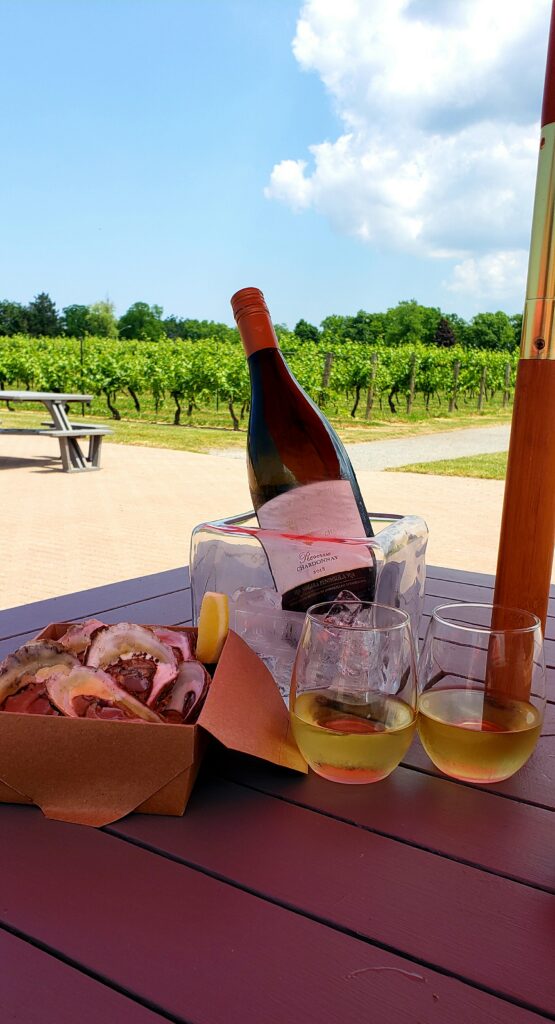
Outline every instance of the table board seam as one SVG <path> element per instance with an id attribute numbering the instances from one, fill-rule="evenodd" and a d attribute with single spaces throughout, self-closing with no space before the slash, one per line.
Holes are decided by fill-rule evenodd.
<path id="1" fill-rule="evenodd" d="M 183 590 L 179 588 L 175 591 L 171 591 L 154 595 L 150 597 L 129 602 L 125 602 L 108 607 L 104 607 L 87 613 L 86 618 L 89 618 L 115 611 L 119 608 L 127 607 L 131 604 L 136 605 L 141 605 L 151 601 L 181 593 L 187 593 L 189 589 Z M 34 628 L 41 629 L 47 624 L 43 620 L 35 627 L 31 626 L 30 628 L 14 633 L 6 634 L 0 636 L 0 641 L 12 640 L 31 632 Z M 174 625 L 184 624 L 180 622 Z M 55 597 L 51 600 L 58 600 Z M 192 620 L 184 620 L 189 622 Z"/>
<path id="2" fill-rule="evenodd" d="M 553 813 L 555 808 L 540 802 L 531 800 L 521 796 L 515 796 L 511 794 L 492 790 L 484 786 L 483 791 L 493 796 L 529 806 L 539 808 Z M 425 767 L 415 765 L 401 760 L 400 765 L 406 769 L 435 778 L 442 778 L 441 774 Z M 463 786 L 472 790 L 475 789 L 475 784 L 459 779 L 449 778 L 449 781 L 457 785 Z"/>
<path id="3" fill-rule="evenodd" d="M 182 1016 L 178 1017 L 159 1006 L 147 998 L 137 996 L 114 981 L 89 968 L 34 936 L 29 935 L 11 924 L 0 920 L 0 929 L 5 932 L 23 941 L 59 962 L 63 963 L 101 985 L 124 996 L 134 1003 L 157 1014 L 161 1019 L 169 1021 L 173 1024 L 192 1024 L 191 1021 Z"/>
<path id="4" fill-rule="evenodd" d="M 534 1013 L 541 1019 L 555 1020 L 555 1013 L 548 1014 L 529 1003 L 472 980 L 462 974 L 447 969 L 395 946 L 364 935 L 352 928 L 348 928 L 310 911 L 304 910 L 294 904 L 264 894 L 260 891 L 243 884 L 216 871 L 202 866 L 177 855 L 160 849 L 143 840 L 120 833 L 111 826 L 105 826 L 102 831 L 120 840 L 181 865 L 279 908 L 361 942 L 397 956 L 448 978 L 452 978 L 476 990 L 482 991 L 502 1001 Z"/>
<path id="5" fill-rule="evenodd" d="M 551 887 L 530 881 L 501 870 L 497 871 L 473 860 L 446 853 L 436 848 L 397 835 L 391 832 L 364 824 L 330 811 L 323 810 L 308 804 L 267 790 L 245 782 L 239 782 L 219 774 L 215 776 L 228 784 L 232 784 L 299 808 L 382 837 L 422 851 L 449 861 L 467 866 L 493 876 L 503 878 L 520 885 L 543 892 L 549 895 L 555 895 L 555 887 Z"/>

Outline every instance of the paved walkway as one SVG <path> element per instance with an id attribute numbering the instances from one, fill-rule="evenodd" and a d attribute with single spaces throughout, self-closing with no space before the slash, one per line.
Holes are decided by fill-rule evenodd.
<path id="1" fill-rule="evenodd" d="M 498 426 L 466 429 L 442 432 L 414 437 L 351 444 L 347 446 L 356 474 L 361 470 L 381 470 L 421 462 L 428 462 L 493 452 L 506 451 L 509 445 L 510 426 L 506 424 Z"/>
<path id="2" fill-rule="evenodd" d="M 0 608 L 12 606 L 177 567 L 188 562 L 191 529 L 199 522 L 248 510 L 250 501 L 243 460 L 162 449 L 104 444 L 102 471 L 82 474 L 62 474 L 53 439 L 32 436 L 2 437 L 0 443 L 0 526 L 3 542 L 0 563 Z M 485 572 L 495 572 L 503 487 L 500 481 L 375 472 L 363 469 L 357 473 L 368 508 L 374 511 L 422 514 L 430 529 L 428 563 Z"/>

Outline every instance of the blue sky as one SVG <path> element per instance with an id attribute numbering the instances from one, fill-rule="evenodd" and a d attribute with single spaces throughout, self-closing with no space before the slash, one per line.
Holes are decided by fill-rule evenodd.
<path id="1" fill-rule="evenodd" d="M 48 291 L 59 307 L 111 298 L 119 315 L 137 299 L 162 305 L 166 314 L 231 321 L 229 298 L 235 289 L 251 284 L 263 288 L 275 320 L 293 326 L 301 316 L 318 324 L 327 314 L 385 309 L 408 297 L 469 317 L 481 309 L 522 309 L 549 11 L 548 0 L 530 0 L 513 14 L 501 0 L 294 0 L 0 0 L 2 55 L 0 63 L 0 296 L 26 302 L 39 291 Z"/>

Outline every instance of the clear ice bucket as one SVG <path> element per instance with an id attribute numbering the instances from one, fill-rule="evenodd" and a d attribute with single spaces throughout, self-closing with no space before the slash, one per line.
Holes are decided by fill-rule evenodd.
<path id="1" fill-rule="evenodd" d="M 276 551 L 276 539 L 286 552 L 287 545 L 305 543 L 309 548 L 312 538 L 280 534 L 259 528 L 255 513 L 251 511 L 234 517 L 201 524 L 194 528 L 191 540 L 190 565 L 194 623 L 198 622 L 198 614 L 205 591 L 215 591 L 227 594 L 230 602 L 230 625 L 260 657 L 271 672 L 283 697 L 287 701 L 294 658 L 304 619 L 304 612 L 283 611 L 264 545 L 271 533 L 271 550 Z M 369 514 L 375 534 L 372 538 L 351 539 L 326 537 L 326 546 L 341 553 L 344 559 L 346 546 L 373 561 L 376 575 L 375 601 L 404 610 L 410 618 L 413 635 L 417 640 L 425 587 L 425 559 L 428 531 L 425 521 L 417 516 Z"/>

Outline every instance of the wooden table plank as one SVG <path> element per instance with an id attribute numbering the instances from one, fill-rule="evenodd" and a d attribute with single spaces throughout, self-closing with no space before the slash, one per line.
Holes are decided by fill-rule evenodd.
<path id="1" fill-rule="evenodd" d="M 255 766 L 249 757 L 224 752 L 216 759 L 212 771 L 221 777 L 264 793 L 378 833 L 501 875 L 555 892 L 555 871 L 553 859 L 555 844 L 555 815 L 550 811 L 514 801 L 501 800 L 477 787 L 460 786 L 444 777 L 433 776 L 400 767 L 387 779 L 378 784 L 361 787 L 331 784 L 312 773 L 301 776 L 258 761 Z"/>
<path id="2" fill-rule="evenodd" d="M 175 595 L 176 607 L 175 614 L 181 615 L 185 609 L 189 609 L 186 617 L 190 619 L 190 588 L 188 567 L 181 568 L 78 592 L 0 611 L 0 635 L 2 639 L 42 629 L 47 622 L 57 621 L 76 620 L 97 615 L 107 614 L 111 611 L 121 614 L 125 610 L 127 614 L 131 605 L 137 608 L 136 615 L 141 614 L 141 608 L 147 601 L 170 595 Z"/>
<path id="3" fill-rule="evenodd" d="M 125 621 L 161 625 L 184 625 L 191 624 L 191 599 L 189 590 L 184 590 L 176 593 L 153 598 L 137 603 L 115 608 L 108 611 L 97 611 L 95 616 L 100 618 L 107 623 L 113 623 Z M 47 619 L 38 627 L 30 631 L 16 635 L 0 641 L 0 661 L 28 640 L 33 640 L 40 631 L 53 620 Z M 87 615 L 77 615 L 73 616 L 74 621 L 82 618 L 91 617 L 94 613 Z"/>
<path id="4" fill-rule="evenodd" d="M 462 584 L 469 583 L 475 585 L 489 587 L 493 590 L 494 579 L 494 575 L 483 573 L 438 566 L 432 565 L 427 565 L 426 570 L 427 579 L 436 579 L 459 582 Z"/>
<path id="5" fill-rule="evenodd" d="M 368 939 L 421 963 L 425 963 L 547 1014 L 555 1009 L 555 979 L 552 950 L 555 896 L 453 861 L 223 781 L 206 781 L 196 790 L 183 821 L 155 820 L 147 816 L 134 816 L 110 829 L 162 850 L 286 906 Z"/>
<path id="6" fill-rule="evenodd" d="M 511 778 L 495 784 L 481 784 L 480 789 L 502 797 L 507 797 L 551 810 L 555 810 L 555 736 L 541 736 L 537 746 L 529 761 Z M 432 763 L 419 742 L 415 741 L 401 763 L 407 767 L 411 767 L 436 776 L 441 775 Z M 470 783 L 456 782 L 460 786 L 470 786 Z"/>
<path id="7" fill-rule="evenodd" d="M 529 765 L 510 782 L 480 789 L 441 778 L 416 755 L 388 781 L 374 787 L 338 787 L 315 778 L 301 779 L 246 758 L 222 779 L 208 778 L 196 789 L 184 820 L 133 816 L 104 834 L 45 820 L 32 808 L 1 807 L 2 822 L 10 835 L 2 898 L 6 924 L 174 1020 L 207 1024 L 290 1021 L 360 1023 L 372 1007 L 372 1018 L 388 1024 L 424 1022 L 447 1024 L 520 1024 L 555 1017 L 555 998 L 549 958 L 553 897 L 554 880 L 549 858 L 553 847 L 552 799 L 551 737 L 545 737 Z M 48 621 L 97 615 L 109 621 L 181 621 L 187 589 L 182 569 L 0 613 L 0 638 L 33 634 Z M 487 602 L 492 577 L 431 568 L 428 594 L 437 602 L 460 599 L 461 590 Z M 555 618 L 549 618 L 548 643 L 555 640 Z M 36 871 L 36 850 L 41 856 L 41 872 Z"/>
<path id="8" fill-rule="evenodd" d="M 426 597 L 430 602 L 432 608 L 444 603 L 491 603 L 493 596 L 493 587 L 486 587 L 473 584 L 459 584 L 455 581 L 434 580 L 427 578 L 426 583 Z M 553 621 L 555 614 L 555 597 L 551 596 L 548 603 L 548 628 L 553 635 L 555 628 Z"/>
<path id="9" fill-rule="evenodd" d="M 433 566 L 427 566 L 426 573 L 426 595 L 437 598 L 435 605 L 440 603 L 465 602 L 491 603 L 495 579 L 494 575 L 466 572 L 461 570 L 444 568 Z M 555 636 L 555 621 L 549 621 L 555 618 L 555 585 L 551 585 L 548 607 L 548 621 L 546 631 L 546 635 Z"/>
<path id="10" fill-rule="evenodd" d="M 540 1016 L 466 984 L 329 927 L 102 832 L 43 819 L 33 808 L 3 808 L 3 815 L 11 837 L 3 861 L 3 914 L 10 924 L 101 977 L 178 1019 L 203 1024 L 243 1024 L 247 1019 L 262 1024 L 301 1021 L 306 1024 L 358 1024 L 369 1017 L 384 1024 L 469 1024 L 539 1024 Z M 299 868 L 298 851 L 289 850 L 289 856 Z M 151 818 L 161 826 L 172 819 Z M 36 870 L 39 849 L 41 870 Z M 173 819 L 176 825 L 187 819 Z"/>
<path id="11" fill-rule="evenodd" d="M 107 1024 L 160 1024 L 167 1019 L 52 956 L 6 931 L 0 931 L 0 961 L 2 965 L 0 989 L 0 1021 L 4 1024 L 14 1021 L 20 1024 L 80 1024 L 98 1024 L 104 1020 Z"/>

